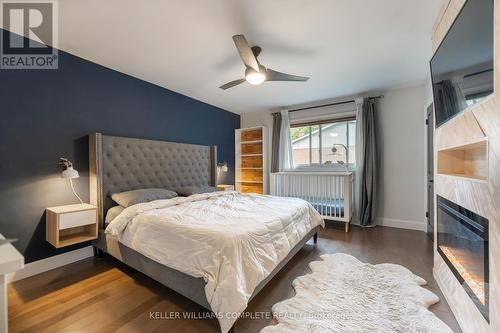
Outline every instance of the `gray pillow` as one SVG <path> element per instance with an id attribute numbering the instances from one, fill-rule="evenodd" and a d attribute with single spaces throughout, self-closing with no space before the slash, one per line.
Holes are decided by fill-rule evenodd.
<path id="1" fill-rule="evenodd" d="M 176 191 L 180 196 L 189 196 L 195 194 L 206 193 L 218 191 L 219 190 L 215 187 L 209 186 L 187 186 L 185 187 L 177 188 Z"/>
<path id="2" fill-rule="evenodd" d="M 158 188 L 150 188 L 146 189 L 141 189 L 118 193 L 112 194 L 111 198 L 122 207 L 128 207 L 140 203 L 148 202 L 161 199 L 169 199 L 173 198 L 177 196 L 176 192 L 164 189 Z"/>

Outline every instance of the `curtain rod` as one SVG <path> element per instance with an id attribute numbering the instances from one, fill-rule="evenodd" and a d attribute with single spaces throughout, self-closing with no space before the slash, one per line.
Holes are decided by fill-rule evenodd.
<path id="1" fill-rule="evenodd" d="M 301 111 L 305 110 L 318 108 L 330 106 L 340 105 L 344 104 L 353 103 L 356 101 L 354 100 L 350 100 L 348 101 L 347 101 L 332 103 L 314 106 L 301 108 L 289 110 L 288 112 L 292 112 Z M 368 97 L 368 99 L 372 99 L 370 100 L 376 99 L 380 99 L 384 98 L 384 95 L 379 95 L 381 96 Z"/>

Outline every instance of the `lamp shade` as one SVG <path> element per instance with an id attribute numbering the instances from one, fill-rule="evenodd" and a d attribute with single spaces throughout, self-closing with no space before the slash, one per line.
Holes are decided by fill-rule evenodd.
<path id="1" fill-rule="evenodd" d="M 68 167 L 62 172 L 61 177 L 65 179 L 74 179 L 79 177 L 79 174 L 77 170 L 73 169 L 73 167 L 71 166 L 69 167 Z"/>
<path id="2" fill-rule="evenodd" d="M 228 167 L 227 162 L 220 162 L 219 164 L 218 162 L 218 167 L 221 172 L 228 172 Z"/>

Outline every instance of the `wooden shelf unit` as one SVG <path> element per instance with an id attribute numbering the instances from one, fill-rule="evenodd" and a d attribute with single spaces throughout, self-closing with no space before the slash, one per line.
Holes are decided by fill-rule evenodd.
<path id="1" fill-rule="evenodd" d="M 269 144 L 268 137 L 268 129 L 263 126 L 239 129 L 235 131 L 236 174 L 236 190 L 245 193 L 253 193 L 268 194 L 268 148 Z"/>
<path id="2" fill-rule="evenodd" d="M 455 177 L 469 178 L 472 180 L 488 180 L 488 141 L 487 136 L 477 141 L 455 146 L 446 147 L 438 150 L 437 155 L 437 173 L 443 175 Z"/>

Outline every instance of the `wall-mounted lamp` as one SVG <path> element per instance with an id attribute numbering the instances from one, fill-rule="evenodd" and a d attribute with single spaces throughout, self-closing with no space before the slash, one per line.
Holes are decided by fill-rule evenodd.
<path id="1" fill-rule="evenodd" d="M 74 188 L 73 182 L 72 180 L 80 177 L 78 171 L 73 168 L 73 163 L 69 160 L 65 158 L 60 158 L 60 163 L 63 167 L 64 169 L 61 175 L 61 178 L 68 179 L 69 179 L 71 188 L 74 194 L 83 205 L 83 200 L 79 197 Z"/>
<path id="2" fill-rule="evenodd" d="M 228 172 L 228 167 L 227 162 L 220 162 L 217 164 L 218 170 L 220 170 L 222 172 Z"/>

